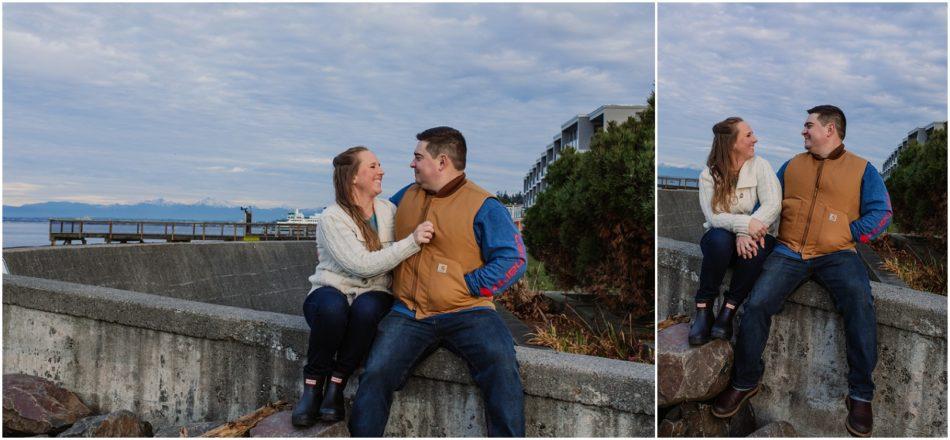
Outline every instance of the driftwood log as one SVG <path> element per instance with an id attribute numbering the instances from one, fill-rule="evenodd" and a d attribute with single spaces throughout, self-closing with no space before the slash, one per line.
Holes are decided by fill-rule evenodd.
<path id="1" fill-rule="evenodd" d="M 277 401 L 266 405 L 233 421 L 228 422 L 201 435 L 201 437 L 245 437 L 248 431 L 254 427 L 258 422 L 271 415 L 287 408 L 290 405 L 284 401 Z"/>

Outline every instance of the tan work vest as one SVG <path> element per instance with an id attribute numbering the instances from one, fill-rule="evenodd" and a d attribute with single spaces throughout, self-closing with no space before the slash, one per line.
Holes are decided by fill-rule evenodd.
<path id="1" fill-rule="evenodd" d="M 860 217 L 860 201 L 862 178 L 868 161 L 846 151 L 837 154 L 833 153 L 826 159 L 819 159 L 809 153 L 801 153 L 789 161 L 784 173 L 784 187 L 781 218 L 778 240 L 792 250 L 801 254 L 804 260 L 838 251 L 854 248 L 855 244 L 850 229 L 850 223 Z"/>
<path id="2" fill-rule="evenodd" d="M 407 189 L 397 208 L 395 227 L 396 237 L 403 237 L 412 233 L 419 223 L 427 220 L 433 222 L 435 233 L 432 242 L 422 245 L 421 251 L 404 261 L 395 269 L 392 289 L 393 295 L 415 313 L 418 320 L 434 315 L 483 306 L 494 308 L 491 298 L 473 296 L 465 284 L 464 275 L 484 265 L 474 233 L 474 218 L 484 201 L 493 195 L 467 180 L 456 190 L 443 197 L 428 194 L 417 184 Z"/>

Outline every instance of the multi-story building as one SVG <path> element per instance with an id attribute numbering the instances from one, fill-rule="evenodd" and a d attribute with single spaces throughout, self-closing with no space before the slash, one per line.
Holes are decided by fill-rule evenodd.
<path id="1" fill-rule="evenodd" d="M 900 144 L 888 157 L 883 164 L 882 175 L 886 181 L 898 163 L 898 159 L 901 152 L 909 146 L 915 143 L 921 144 L 927 142 L 934 131 L 939 130 L 946 130 L 947 126 L 947 121 L 940 122 L 938 121 L 923 127 L 916 128 L 910 131 Z"/>
<path id="2" fill-rule="evenodd" d="M 553 137 L 553 141 L 547 145 L 542 155 L 536 161 L 534 165 L 524 179 L 524 208 L 526 209 L 534 204 L 539 193 L 545 189 L 544 177 L 549 166 L 560 157 L 562 149 L 571 148 L 579 152 L 589 151 L 591 139 L 597 131 L 605 129 L 611 121 L 620 124 L 648 107 L 641 105 L 604 105 L 588 114 L 581 114 L 574 117 L 562 124 L 559 132 Z"/>
<path id="3" fill-rule="evenodd" d="M 515 204 L 511 205 L 505 205 L 518 231 L 522 231 L 523 215 L 524 207 L 520 204 Z"/>

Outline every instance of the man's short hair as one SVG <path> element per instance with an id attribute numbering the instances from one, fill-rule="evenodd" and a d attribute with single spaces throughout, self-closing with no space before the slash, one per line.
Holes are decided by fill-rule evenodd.
<path id="1" fill-rule="evenodd" d="M 436 157 L 440 154 L 446 154 L 450 159 L 457 170 L 461 171 L 465 169 L 467 149 L 466 142 L 461 132 L 453 128 L 445 126 L 441 126 L 428 129 L 416 135 L 417 140 L 428 142 L 426 149 L 432 157 Z"/>
<path id="2" fill-rule="evenodd" d="M 817 118 L 822 125 L 827 125 L 829 122 L 833 122 L 841 140 L 844 140 L 846 132 L 846 119 L 842 110 L 835 106 L 831 105 L 820 105 L 807 110 L 807 114 L 818 114 Z"/>

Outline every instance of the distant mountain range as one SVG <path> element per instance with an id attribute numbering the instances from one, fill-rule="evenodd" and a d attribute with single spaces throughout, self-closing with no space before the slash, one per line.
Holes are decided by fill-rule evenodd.
<path id="1" fill-rule="evenodd" d="M 702 170 L 690 168 L 670 166 L 662 164 L 658 164 L 657 176 L 670 177 L 698 178 Z"/>
<path id="2" fill-rule="evenodd" d="M 227 206 L 226 202 L 220 202 L 209 199 L 205 199 L 193 204 L 183 204 L 158 199 L 129 205 L 116 204 L 112 205 L 101 205 L 71 202 L 48 202 L 15 206 L 3 205 L 3 218 L 7 220 L 18 219 L 45 220 L 49 218 L 75 218 L 141 220 L 171 220 L 240 222 L 244 220 L 244 215 L 239 206 Z M 266 209 L 252 207 L 252 222 L 269 222 L 286 219 L 288 215 L 294 209 L 285 207 Z M 324 208 L 315 209 L 300 209 L 306 217 Z"/>

